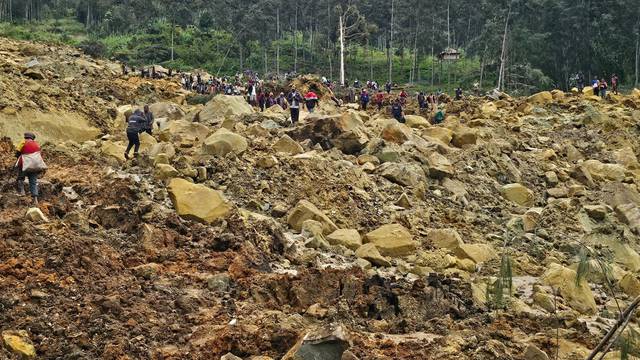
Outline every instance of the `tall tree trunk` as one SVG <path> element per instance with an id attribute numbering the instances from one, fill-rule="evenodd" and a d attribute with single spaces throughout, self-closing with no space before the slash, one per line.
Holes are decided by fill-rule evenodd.
<path id="1" fill-rule="evenodd" d="M 435 69 L 435 56 L 434 52 L 435 36 L 435 16 L 432 12 L 432 29 L 431 50 L 431 63 L 431 85 L 432 89 L 434 87 Z"/>
<path id="2" fill-rule="evenodd" d="M 416 77 L 417 54 L 417 45 L 418 35 L 419 25 L 419 21 L 417 18 L 416 23 L 416 25 L 414 35 L 413 54 L 411 74 L 411 84 L 413 84 Z"/>
<path id="3" fill-rule="evenodd" d="M 339 18 L 339 30 L 340 52 L 340 81 L 342 86 L 345 86 L 345 74 L 344 53 L 344 45 L 345 47 L 344 40 L 345 42 L 344 36 L 345 38 L 344 29 L 343 16 L 342 14 Z"/>
<path id="4" fill-rule="evenodd" d="M 391 0 L 391 9 L 390 32 L 390 38 L 388 46 L 388 52 L 389 56 L 388 61 L 389 65 L 388 74 L 388 81 L 392 84 L 393 66 L 393 46 L 394 24 L 394 19 L 395 15 L 394 10 L 395 10 L 394 6 L 395 0 Z"/>
<path id="5" fill-rule="evenodd" d="M 480 75 L 479 84 L 479 88 L 481 91 L 483 84 L 483 79 L 485 63 L 486 58 L 486 54 L 488 46 L 486 43 L 485 46 L 482 56 L 481 60 Z"/>
<path id="6" fill-rule="evenodd" d="M 171 60 L 173 63 L 174 59 L 174 35 L 175 27 L 173 19 L 172 18 L 171 25 Z"/>
<path id="7" fill-rule="evenodd" d="M 448 0 L 447 3 L 447 48 L 450 48 L 451 46 L 450 26 L 450 0 Z"/>
<path id="8" fill-rule="evenodd" d="M 298 74 L 297 73 L 297 66 L 298 54 L 298 50 L 297 46 L 298 46 L 297 42 L 298 18 L 298 6 L 296 2 L 295 12 L 294 25 L 294 73 Z"/>
<path id="9" fill-rule="evenodd" d="M 276 40 L 276 72 L 279 79 L 280 76 L 280 24 L 279 7 L 277 7 L 276 20 L 277 31 Z"/>
<path id="10" fill-rule="evenodd" d="M 503 86 L 504 78 L 504 73 L 506 58 L 506 44 L 508 32 L 508 26 L 510 18 L 511 10 L 512 3 L 510 2 L 506 19 L 502 43 L 501 56 L 501 60 L 497 87 L 500 92 Z"/>
<path id="11" fill-rule="evenodd" d="M 635 81 L 634 86 L 637 88 L 639 84 L 639 78 L 640 56 L 640 21 L 637 26 L 636 41 L 635 63 Z"/>
<path id="12" fill-rule="evenodd" d="M 367 45 L 369 54 L 369 63 L 370 77 L 369 75 L 370 80 L 373 80 L 374 76 L 373 75 L 373 52 L 370 45 L 369 41 L 371 40 L 367 39 Z"/>

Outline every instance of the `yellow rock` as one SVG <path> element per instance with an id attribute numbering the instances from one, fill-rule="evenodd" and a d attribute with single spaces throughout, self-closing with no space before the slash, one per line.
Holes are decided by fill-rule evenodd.
<path id="1" fill-rule="evenodd" d="M 379 251 L 375 245 L 371 243 L 369 243 L 361 246 L 357 249 L 355 253 L 358 258 L 364 259 L 370 262 L 375 265 L 379 266 L 383 266 L 387 267 L 392 265 L 391 264 L 388 259 L 381 255 Z"/>
<path id="2" fill-rule="evenodd" d="M 240 135 L 234 133 L 224 128 L 219 129 L 205 140 L 203 146 L 203 151 L 208 154 L 220 156 L 223 156 L 229 153 L 239 154 L 243 152 L 249 147 L 246 139 Z"/>
<path id="3" fill-rule="evenodd" d="M 436 139 L 440 141 L 445 144 L 449 144 L 453 137 L 453 131 L 447 128 L 436 126 L 432 126 L 434 127 L 427 128 L 422 131 L 422 136 L 424 137 Z"/>
<path id="4" fill-rule="evenodd" d="M 401 225 L 397 224 L 388 224 L 366 234 L 365 237 L 365 242 L 374 244 L 379 250 L 382 255 L 386 256 L 399 257 L 414 254 L 417 248 L 417 243 L 413 240 L 411 235 L 408 230 Z"/>
<path id="5" fill-rule="evenodd" d="M 462 244 L 454 250 L 454 254 L 461 259 L 470 259 L 476 263 L 480 263 L 488 261 L 496 258 L 497 256 L 494 250 L 490 245 L 486 244 Z"/>
<path id="6" fill-rule="evenodd" d="M 8 331 L 2 331 L 2 337 L 4 345 L 12 352 L 26 358 L 33 358 L 36 356 L 36 352 L 35 348 L 31 343 L 28 337 L 27 332 L 23 330 L 19 331 Z"/>
<path id="7" fill-rule="evenodd" d="M 476 143 L 477 139 L 477 133 L 473 130 L 464 126 L 459 126 L 454 131 L 452 140 L 452 144 L 457 147 L 462 147 L 466 145 L 472 145 Z"/>
<path id="8" fill-rule="evenodd" d="M 167 164 L 159 163 L 157 164 L 156 165 L 156 177 L 162 180 L 166 179 L 173 178 L 179 175 L 179 172 L 172 166 Z"/>
<path id="9" fill-rule="evenodd" d="M 423 128 L 430 127 L 431 125 L 429 121 L 425 118 L 421 116 L 415 115 L 406 115 L 405 117 L 406 121 L 406 125 L 412 128 Z"/>
<path id="10" fill-rule="evenodd" d="M 582 163 L 582 168 L 589 172 L 589 173 L 594 180 L 602 180 L 621 181 L 625 179 L 625 167 L 619 164 L 609 164 L 603 163 L 597 160 L 587 160 Z"/>
<path id="11" fill-rule="evenodd" d="M 493 102 L 485 102 L 480 108 L 481 112 L 484 116 L 489 117 L 495 113 L 496 113 L 498 109 L 497 105 Z"/>
<path id="12" fill-rule="evenodd" d="M 204 109 L 198 114 L 198 118 L 202 123 L 210 125 L 220 124 L 226 119 L 231 119 L 235 120 L 243 115 L 250 114 L 254 112 L 253 108 L 247 102 L 243 97 L 239 96 L 217 95 L 205 105 Z"/>
<path id="13" fill-rule="evenodd" d="M 290 211 L 286 221 L 295 231 L 302 231 L 302 224 L 307 220 L 315 220 L 321 223 L 323 227 L 323 234 L 329 234 L 337 230 L 337 226 L 321 211 L 313 204 L 306 200 L 300 200 L 295 208 Z"/>
<path id="14" fill-rule="evenodd" d="M 553 97 L 552 93 L 548 91 L 545 91 L 532 95 L 526 99 L 528 102 L 533 104 L 542 105 L 552 102 L 554 98 Z"/>
<path id="15" fill-rule="evenodd" d="M 304 151 L 303 147 L 297 142 L 287 135 L 283 135 L 272 147 L 272 149 L 277 152 L 280 152 L 289 154 L 294 155 L 303 153 Z"/>
<path id="16" fill-rule="evenodd" d="M 640 295 L 640 280 L 638 280 L 637 276 L 631 273 L 627 273 L 619 282 L 618 284 L 626 294 L 634 298 Z"/>
<path id="17" fill-rule="evenodd" d="M 73 113 L 43 112 L 28 110 L 23 110 L 10 115 L 5 112 L 0 112 L 0 136 L 9 136 L 15 144 L 19 143 L 23 138 L 23 134 L 28 131 L 36 134 L 38 140 L 41 144 L 46 143 L 58 144 L 65 141 L 72 140 L 81 143 L 85 141 L 96 139 L 101 133 L 101 130 L 90 125 L 89 120 L 81 115 Z"/>
<path id="18" fill-rule="evenodd" d="M 168 188 L 169 195 L 178 214 L 184 218 L 202 222 L 209 223 L 226 216 L 231 210 L 231 205 L 223 196 L 221 192 L 214 190 L 202 185 L 195 184 L 183 179 L 175 178 L 170 181 Z"/>
<path id="19" fill-rule="evenodd" d="M 339 229 L 326 236 L 328 242 L 333 245 L 342 245 L 352 250 L 357 250 L 362 244 L 362 240 L 360 235 L 358 231 L 354 229 Z"/>
<path id="20" fill-rule="evenodd" d="M 106 156 L 117 160 L 123 162 L 125 161 L 124 153 L 126 149 L 126 146 L 119 142 L 107 141 L 103 141 L 100 149 L 102 153 Z"/>
<path id="21" fill-rule="evenodd" d="M 560 294 L 564 299 L 568 306 L 581 313 L 586 314 L 594 314 L 597 310 L 593 294 L 586 280 L 582 279 L 579 283 L 576 283 L 576 272 L 559 264 L 552 263 L 542 276 L 541 279 L 544 284 L 550 286 L 559 290 Z"/>
<path id="22" fill-rule="evenodd" d="M 454 229 L 430 229 L 427 234 L 427 239 L 437 248 L 441 248 L 446 249 L 452 251 L 458 248 L 463 242 L 458 232 Z"/>
<path id="23" fill-rule="evenodd" d="M 519 205 L 529 207 L 533 206 L 535 201 L 535 195 L 532 190 L 529 189 L 518 183 L 511 184 L 503 185 L 502 190 L 503 196 L 508 200 L 513 202 Z"/>

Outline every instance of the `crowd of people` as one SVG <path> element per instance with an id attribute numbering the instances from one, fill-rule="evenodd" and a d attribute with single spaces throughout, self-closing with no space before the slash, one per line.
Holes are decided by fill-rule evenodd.
<path id="1" fill-rule="evenodd" d="M 607 93 L 609 88 L 609 83 L 605 80 L 605 76 L 598 79 L 598 77 L 594 77 L 591 81 L 591 88 L 594 96 L 599 96 L 604 99 L 607 97 Z M 575 75 L 574 79 L 578 92 L 582 93 L 585 87 L 585 78 L 581 71 Z M 610 79 L 611 89 L 612 93 L 618 95 L 619 93 L 619 77 L 614 73 Z"/>

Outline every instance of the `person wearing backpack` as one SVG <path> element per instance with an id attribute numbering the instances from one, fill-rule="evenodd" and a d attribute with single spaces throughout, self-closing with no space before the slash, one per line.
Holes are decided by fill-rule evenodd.
<path id="1" fill-rule="evenodd" d="M 37 207 L 39 194 L 38 191 L 38 176 L 46 170 L 46 165 L 42 158 L 40 145 L 35 141 L 36 137 L 33 133 L 27 131 L 24 135 L 24 139 L 18 146 L 16 150 L 16 156 L 17 158 L 16 167 L 18 171 L 17 184 L 17 191 L 20 196 L 25 196 L 24 181 L 28 177 L 29 185 L 29 189 L 34 203 Z"/>
<path id="2" fill-rule="evenodd" d="M 129 154 L 132 148 L 134 148 L 134 157 L 138 157 L 139 153 L 140 143 L 139 134 L 145 130 L 147 120 L 145 118 L 143 113 L 138 108 L 127 120 L 127 126 L 126 131 L 128 142 L 128 144 L 124 154 L 125 159 L 130 159 Z"/>

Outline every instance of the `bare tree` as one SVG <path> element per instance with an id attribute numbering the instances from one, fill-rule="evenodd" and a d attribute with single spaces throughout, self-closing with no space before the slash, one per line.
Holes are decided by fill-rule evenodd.
<path id="1" fill-rule="evenodd" d="M 506 19 L 505 24 L 504 32 L 502 42 L 501 56 L 500 61 L 500 65 L 497 88 L 501 92 L 504 82 L 504 78 L 506 58 L 506 47 L 508 31 L 508 26 L 510 18 L 512 7 L 512 3 L 510 0 Z"/>
<path id="2" fill-rule="evenodd" d="M 388 74 L 388 81 L 392 84 L 393 64 L 393 43 L 394 27 L 394 23 L 395 11 L 394 6 L 395 0 L 391 0 L 391 8 L 390 31 L 390 38 L 389 42 L 387 46 L 388 52 L 388 61 L 389 65 Z"/>
<path id="3" fill-rule="evenodd" d="M 336 10 L 339 15 L 338 23 L 339 29 L 340 57 L 340 79 L 341 85 L 345 86 L 345 64 L 344 57 L 346 40 L 347 41 L 355 38 L 367 36 L 367 32 L 365 27 L 366 23 L 364 16 L 361 15 L 355 6 L 351 5 L 347 5 L 346 7 L 338 6 Z"/>

